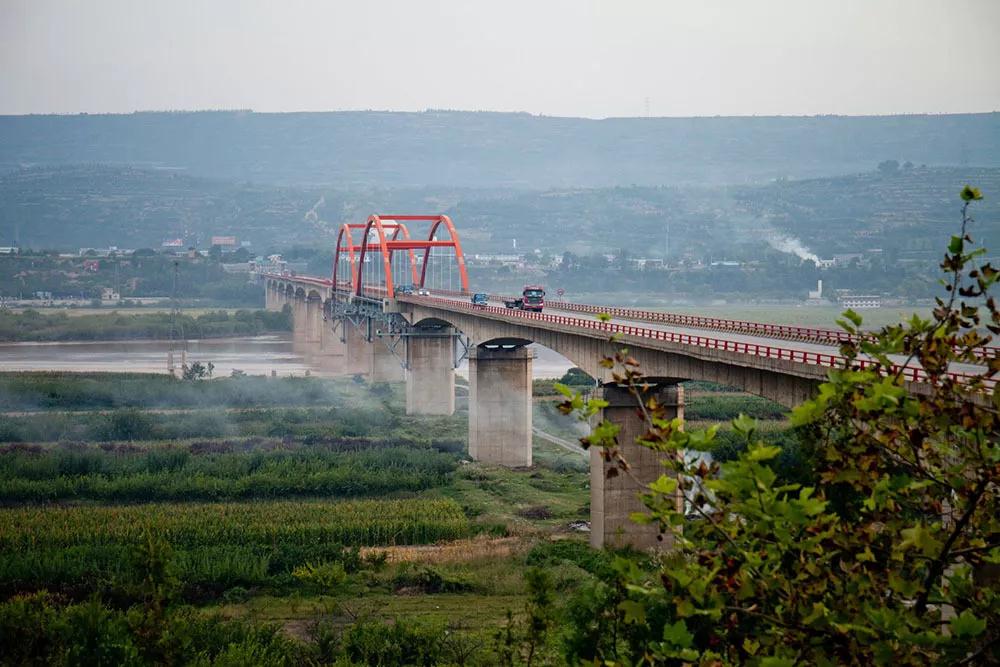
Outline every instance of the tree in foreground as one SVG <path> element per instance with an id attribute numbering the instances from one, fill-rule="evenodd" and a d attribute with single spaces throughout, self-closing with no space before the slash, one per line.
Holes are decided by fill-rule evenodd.
<path id="1" fill-rule="evenodd" d="M 616 382 L 630 388 L 649 429 L 638 442 L 663 453 L 664 473 L 643 498 L 651 513 L 633 517 L 638 521 L 654 521 L 674 536 L 674 547 L 651 571 L 623 563 L 616 585 L 629 593 L 616 612 L 646 640 L 639 646 L 602 636 L 593 657 L 613 663 L 687 663 L 703 665 L 984 664 L 1000 662 L 1000 601 L 996 577 L 1000 564 L 1000 446 L 1000 413 L 994 382 L 1000 363 L 985 346 L 1000 329 L 1000 312 L 990 293 L 999 271 L 977 261 L 986 250 L 973 248 L 969 208 L 982 194 L 968 186 L 962 191 L 962 232 L 952 238 L 943 262 L 945 297 L 937 299 L 932 315 L 864 334 L 859 316 L 848 310 L 840 323 L 855 339 L 840 348 L 844 362 L 792 416 L 815 473 L 809 486 L 782 481 L 773 466 L 780 449 L 757 440 L 754 421 L 741 416 L 732 423 L 747 445 L 731 462 L 707 464 L 681 455 L 684 450 L 711 450 L 716 429 L 685 433 L 680 420 L 668 420 L 654 400 L 645 397 L 647 383 L 626 350 L 604 361 Z M 632 474 L 619 452 L 616 426 L 606 422 L 595 429 L 584 445 L 602 447 L 616 474 Z M 587 401 L 563 388 L 569 399 L 560 408 L 593 416 L 601 401 Z M 919 386 L 910 383 L 915 365 L 922 369 Z M 962 363 L 968 375 L 960 377 L 949 372 Z"/>

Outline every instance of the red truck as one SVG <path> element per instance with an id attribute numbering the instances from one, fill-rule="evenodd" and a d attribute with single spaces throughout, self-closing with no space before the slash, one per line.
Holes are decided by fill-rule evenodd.
<path id="1" fill-rule="evenodd" d="M 508 308 L 539 312 L 543 311 L 545 292 L 543 286 L 532 285 L 528 285 L 524 287 L 521 298 L 510 300 L 504 300 L 504 304 Z"/>

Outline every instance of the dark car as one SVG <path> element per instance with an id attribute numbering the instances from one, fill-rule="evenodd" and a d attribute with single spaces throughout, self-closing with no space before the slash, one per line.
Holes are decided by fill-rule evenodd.
<path id="1" fill-rule="evenodd" d="M 477 306 L 484 307 L 488 305 L 489 299 L 488 294 L 484 293 L 475 293 L 472 297 L 471 301 L 473 305 Z"/>

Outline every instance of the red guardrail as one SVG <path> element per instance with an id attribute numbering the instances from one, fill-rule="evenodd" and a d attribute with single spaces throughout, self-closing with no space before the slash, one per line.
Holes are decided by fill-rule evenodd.
<path id="1" fill-rule="evenodd" d="M 545 304 L 557 309 L 596 314 L 605 313 L 613 317 L 715 330 L 766 336 L 774 338 L 833 345 L 839 345 L 846 342 L 859 342 L 862 338 L 840 330 L 765 323 L 717 318 L 615 307 L 609 307 L 560 301 L 547 301 Z M 1000 347 L 992 346 L 986 346 L 976 349 L 977 356 L 986 359 L 1000 357 Z M 513 299 L 500 295 L 489 295 L 496 299 Z"/>
<path id="2" fill-rule="evenodd" d="M 844 367 L 847 359 L 838 355 L 791 349 L 776 346 L 734 341 L 600 321 L 543 313 L 510 309 L 496 306 L 475 306 L 471 303 L 437 298 L 406 295 L 405 300 L 439 307 L 443 306 L 447 309 L 481 313 L 485 312 L 508 317 L 541 321 L 584 329 L 601 331 L 696 346 L 701 348 L 720 350 L 823 367 Z M 918 367 L 893 365 L 884 371 L 895 374 L 902 370 L 902 378 L 912 382 L 926 381 L 929 375 Z M 968 381 L 977 376 L 964 373 L 951 372 L 946 375 L 958 381 Z M 861 359 L 854 362 L 862 369 L 879 365 L 875 361 Z M 992 389 L 995 383 L 993 379 L 986 379 L 983 384 Z"/>
<path id="3" fill-rule="evenodd" d="M 260 273 L 261 277 L 292 282 L 299 282 L 326 287 L 330 287 L 332 284 L 332 280 L 315 277 L 300 275 L 285 275 L 269 273 Z"/>
<path id="4" fill-rule="evenodd" d="M 843 331 L 819 328 L 772 324 L 680 314 L 583 304 L 561 301 L 546 301 L 547 305 L 557 309 L 596 314 L 605 313 L 613 317 L 740 333 L 783 339 L 838 345 L 844 342 L 857 341 L 858 337 Z M 978 349 L 978 356 L 986 359 L 1000 356 L 1000 347 L 988 346 Z M 490 310 L 496 308 L 509 314 L 536 316 L 540 313 L 487 306 Z M 454 296 L 469 296 L 465 292 L 450 290 L 432 290 L 433 293 Z M 517 297 L 490 294 L 489 298 L 497 300 L 509 300 Z M 386 290 L 373 286 L 365 290 L 384 296 Z M 764 345 L 742 344 L 767 349 L 787 349 Z M 838 359 L 843 360 L 840 356 L 809 353 Z M 956 376 L 973 377 L 966 374 L 951 374 Z M 465 306 L 465 302 L 448 301 Z M 626 326 L 607 323 L 610 326 Z M 659 330 L 642 329 L 647 332 Z M 686 334 L 671 334 L 679 337 Z M 694 336 L 700 339 L 717 340 Z M 590 320 L 578 320 L 585 323 Z"/>

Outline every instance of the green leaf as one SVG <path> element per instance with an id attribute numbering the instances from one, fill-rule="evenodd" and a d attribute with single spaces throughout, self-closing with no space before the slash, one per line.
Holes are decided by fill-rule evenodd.
<path id="1" fill-rule="evenodd" d="M 756 420 L 742 413 L 740 413 L 737 418 L 733 419 L 732 424 L 735 431 L 745 438 L 749 438 L 756 428 L 757 424 Z"/>
<path id="2" fill-rule="evenodd" d="M 764 657 L 759 664 L 763 667 L 794 667 L 795 661 L 791 659 L 772 656 Z"/>
<path id="3" fill-rule="evenodd" d="M 955 254 L 960 254 L 963 248 L 963 240 L 961 236 L 953 235 L 949 243 L 948 249 L 950 253 Z"/>
<path id="4" fill-rule="evenodd" d="M 598 313 L 596 316 L 597 319 L 602 322 L 608 322 L 612 319 L 610 315 L 606 313 Z"/>
<path id="5" fill-rule="evenodd" d="M 933 536 L 929 530 L 920 523 L 911 528 L 902 530 L 901 534 L 904 539 L 899 546 L 903 551 L 913 548 L 919 549 L 924 555 L 929 556 L 936 555 L 942 547 L 942 543 Z"/>
<path id="6" fill-rule="evenodd" d="M 968 608 L 951 621 L 951 630 L 955 637 L 975 637 L 982 633 L 986 628 L 987 623 L 985 619 L 978 619 Z"/>
<path id="7" fill-rule="evenodd" d="M 688 631 L 685 621 L 682 619 L 671 625 L 665 625 L 663 632 L 663 639 L 673 645 L 680 648 L 690 648 L 693 642 L 694 636 Z"/>
<path id="8" fill-rule="evenodd" d="M 675 493 L 677 489 L 677 480 L 671 476 L 665 475 L 661 475 L 658 479 L 650 484 L 649 487 L 654 492 L 666 495 L 671 495 Z"/>
<path id="9" fill-rule="evenodd" d="M 573 390 L 567 386 L 563 384 L 559 383 L 554 383 L 553 388 L 559 393 L 564 396 L 568 398 L 572 398 L 573 394 Z"/>
<path id="10" fill-rule="evenodd" d="M 961 199 L 966 202 L 983 199 L 983 195 L 979 189 L 966 185 L 963 189 L 960 194 Z"/>
<path id="11" fill-rule="evenodd" d="M 645 609 L 641 603 L 634 600 L 625 600 L 618 604 L 618 608 L 624 613 L 624 619 L 625 623 L 635 623 L 639 624 L 644 623 L 646 618 Z"/>
<path id="12" fill-rule="evenodd" d="M 768 446 L 761 443 L 749 450 L 748 457 L 750 461 L 758 462 L 772 459 L 778 456 L 781 451 L 781 447 L 777 446 Z"/>
<path id="13" fill-rule="evenodd" d="M 849 320 L 856 327 L 860 327 L 863 321 L 862 317 L 851 309 L 849 308 L 843 312 L 842 316 Z"/>

